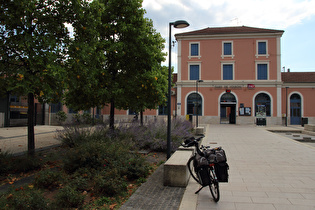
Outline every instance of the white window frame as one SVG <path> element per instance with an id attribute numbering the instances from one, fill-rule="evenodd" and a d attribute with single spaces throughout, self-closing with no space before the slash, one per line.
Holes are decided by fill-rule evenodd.
<path id="1" fill-rule="evenodd" d="M 235 55 L 234 54 L 234 46 L 233 48 L 234 44 L 233 41 L 222 41 L 222 53 L 221 57 L 222 59 L 226 58 L 230 58 L 234 59 Z M 233 54 L 229 55 L 225 55 L 224 52 L 224 44 L 226 43 L 231 43 L 231 53 Z"/>
<path id="2" fill-rule="evenodd" d="M 201 62 L 188 62 L 188 80 L 191 81 L 196 81 L 194 80 L 190 80 L 190 66 L 193 65 L 199 65 L 199 81 L 201 78 Z"/>
<path id="3" fill-rule="evenodd" d="M 189 59 L 196 58 L 200 59 L 201 58 L 200 51 L 200 42 L 189 42 L 189 56 L 188 57 Z M 196 56 L 192 56 L 191 53 L 191 45 L 194 44 L 198 44 L 198 55 Z"/>
<path id="4" fill-rule="evenodd" d="M 200 116 L 204 116 L 205 114 L 204 110 L 205 102 L 204 96 L 199 90 L 198 94 L 201 96 L 202 100 L 202 115 L 198 115 Z M 191 91 L 186 94 L 185 99 L 184 106 L 185 104 L 185 115 L 186 115 L 188 110 L 187 109 L 187 100 L 189 95 L 193 93 L 196 93 L 195 89 L 194 91 Z"/>
<path id="5" fill-rule="evenodd" d="M 269 57 L 269 53 L 267 52 L 269 52 L 268 47 L 268 40 L 256 40 L 256 56 L 255 54 L 256 58 L 264 56 L 263 57 L 269 58 L 267 57 Z M 266 44 L 266 54 L 258 54 L 258 43 L 260 42 L 265 42 Z"/>
<path id="6" fill-rule="evenodd" d="M 269 61 L 255 61 L 255 80 L 261 81 L 265 81 L 269 80 L 270 76 L 270 66 Z M 258 80 L 258 64 L 267 64 L 267 80 Z"/>

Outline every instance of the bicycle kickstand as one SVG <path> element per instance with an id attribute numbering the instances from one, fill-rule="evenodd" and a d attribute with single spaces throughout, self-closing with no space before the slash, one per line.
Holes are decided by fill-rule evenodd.
<path id="1" fill-rule="evenodd" d="M 195 192 L 195 194 L 198 194 L 204 187 L 205 186 L 201 186 L 200 189 Z"/>

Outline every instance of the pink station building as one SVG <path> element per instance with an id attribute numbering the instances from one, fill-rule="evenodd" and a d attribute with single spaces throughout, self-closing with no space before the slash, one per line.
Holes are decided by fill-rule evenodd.
<path id="1" fill-rule="evenodd" d="M 175 35 L 178 43 L 178 72 L 176 86 L 176 112 L 178 116 L 192 115 L 194 121 L 197 117 L 200 124 L 208 123 L 217 124 L 221 123 L 238 124 L 279 125 L 288 125 L 315 124 L 315 111 L 314 107 L 315 101 L 315 72 L 282 72 L 281 61 L 281 38 L 284 32 L 283 30 L 275 30 L 242 26 L 240 27 L 227 27 L 207 28 Z"/>

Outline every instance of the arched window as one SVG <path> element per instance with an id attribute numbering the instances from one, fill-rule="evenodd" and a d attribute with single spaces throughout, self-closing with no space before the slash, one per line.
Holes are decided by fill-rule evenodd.
<path id="1" fill-rule="evenodd" d="M 198 115 L 201 116 L 202 114 L 202 99 L 200 95 L 195 93 L 191 93 L 187 98 L 187 114 L 191 114 L 196 115 L 198 109 Z"/>
<path id="2" fill-rule="evenodd" d="M 236 99 L 234 95 L 230 93 L 226 93 L 222 95 L 220 101 L 222 103 L 232 103 L 236 102 Z"/>
<path id="3" fill-rule="evenodd" d="M 270 98 L 267 94 L 263 93 L 259 93 L 255 98 L 255 116 L 271 116 L 271 102 Z"/>
<path id="4" fill-rule="evenodd" d="M 296 94 L 292 94 L 290 98 L 290 123 L 293 125 L 300 125 L 301 123 L 301 99 L 300 95 Z"/>

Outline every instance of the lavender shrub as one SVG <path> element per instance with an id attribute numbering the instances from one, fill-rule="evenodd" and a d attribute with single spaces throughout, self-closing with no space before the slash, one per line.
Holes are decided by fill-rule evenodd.
<path id="1" fill-rule="evenodd" d="M 139 126 L 136 122 L 128 126 L 122 126 L 118 128 L 121 132 L 121 133 L 125 133 L 125 136 L 129 136 L 130 140 L 133 142 L 135 149 L 142 150 L 166 151 L 167 147 L 167 123 L 163 120 L 154 120 L 149 122 L 143 126 Z M 184 138 L 192 136 L 192 126 L 190 122 L 186 120 L 177 118 L 172 120 L 171 141 L 171 148 L 174 152 L 180 145 Z"/>

